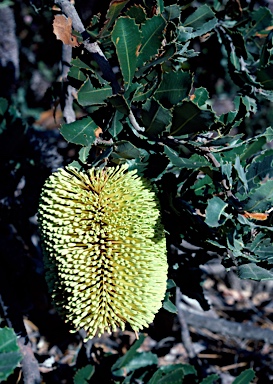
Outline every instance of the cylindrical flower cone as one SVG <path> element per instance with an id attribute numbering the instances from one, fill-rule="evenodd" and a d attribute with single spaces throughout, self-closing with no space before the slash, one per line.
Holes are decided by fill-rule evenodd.
<path id="1" fill-rule="evenodd" d="M 74 330 L 84 328 L 90 338 L 105 331 L 110 332 L 120 328 L 124 331 L 126 322 L 137 332 L 150 324 L 161 307 L 165 292 L 167 276 L 166 243 L 163 227 L 160 221 L 160 212 L 157 200 L 149 182 L 137 176 L 135 171 L 127 171 L 126 165 L 105 170 L 91 169 L 83 173 L 72 167 L 60 169 L 49 177 L 45 184 L 41 194 L 39 209 L 39 220 L 45 263 L 47 283 L 57 309 L 66 320 L 73 325 Z"/>

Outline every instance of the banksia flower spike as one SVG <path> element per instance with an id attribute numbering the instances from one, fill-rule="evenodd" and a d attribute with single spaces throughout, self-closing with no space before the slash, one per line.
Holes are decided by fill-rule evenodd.
<path id="1" fill-rule="evenodd" d="M 75 330 L 84 328 L 90 338 L 105 331 L 112 332 L 118 327 L 124 330 L 126 322 L 130 324 L 133 330 L 138 331 L 153 321 L 155 315 L 161 307 L 165 292 L 167 275 L 166 244 L 163 228 L 160 222 L 160 212 L 155 195 L 147 181 L 136 175 L 135 171 L 127 171 L 127 165 L 98 171 L 93 168 L 86 172 L 81 172 L 72 167 L 60 169 L 49 177 L 45 184 L 40 198 L 39 221 L 45 257 L 46 279 L 55 304 L 58 310 L 68 322 L 72 324 Z"/>

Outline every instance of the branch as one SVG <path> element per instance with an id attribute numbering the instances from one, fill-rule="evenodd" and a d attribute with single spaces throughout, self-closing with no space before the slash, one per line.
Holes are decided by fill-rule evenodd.
<path id="1" fill-rule="evenodd" d="M 63 116 L 65 120 L 66 123 L 71 123 L 75 121 L 76 120 L 76 116 L 73 107 L 74 96 L 72 95 L 76 92 L 75 88 L 68 84 L 67 88 L 65 91 L 64 101 L 64 105 L 62 106 L 63 112 Z M 62 78 L 63 82 L 66 82 L 67 80 L 68 73 L 70 68 L 70 64 L 72 59 L 72 47 L 68 45 L 63 44 L 62 49 Z"/>
<path id="2" fill-rule="evenodd" d="M 192 342 L 184 312 L 182 310 L 180 305 L 181 293 L 179 287 L 176 287 L 176 307 L 178 311 L 178 318 L 180 323 L 181 329 L 181 335 L 182 343 L 185 348 L 190 359 L 192 359 L 196 357 L 196 355 L 193 347 Z"/>
<path id="3" fill-rule="evenodd" d="M 21 363 L 24 381 L 24 384 L 39 384 L 42 382 L 39 370 L 39 365 L 36 359 L 32 350 L 30 342 L 29 341 L 26 345 L 25 343 L 25 339 L 26 338 L 22 337 L 18 339 L 18 345 L 23 356 Z"/>
<path id="4" fill-rule="evenodd" d="M 225 336 L 243 338 L 243 339 L 260 340 L 273 344 L 273 331 L 270 329 L 261 328 L 253 325 L 242 323 L 234 322 L 222 319 L 218 319 L 207 316 L 190 311 L 186 311 L 181 309 L 188 325 L 190 325 L 197 329 L 206 329 L 211 331 Z"/>
<path id="5" fill-rule="evenodd" d="M 111 66 L 100 48 L 97 42 L 90 42 L 90 36 L 85 29 L 83 24 L 74 6 L 69 0 L 55 0 L 55 4 L 59 6 L 64 14 L 72 20 L 72 25 L 74 30 L 78 31 L 82 35 L 84 48 L 90 53 L 99 66 L 102 72 L 105 79 L 110 82 L 113 90 L 114 95 L 120 91 L 120 87 Z"/>

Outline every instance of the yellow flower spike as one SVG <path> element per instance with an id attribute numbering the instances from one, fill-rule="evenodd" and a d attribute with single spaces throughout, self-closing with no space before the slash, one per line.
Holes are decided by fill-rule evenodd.
<path id="1" fill-rule="evenodd" d="M 118 327 L 124 330 L 126 322 L 137 332 L 147 326 L 161 307 L 166 288 L 167 273 L 166 244 L 163 227 L 160 222 L 160 213 L 156 197 L 148 181 L 137 176 L 135 171 L 127 171 L 127 165 L 103 170 L 91 169 L 83 173 L 72 167 L 61 168 L 47 179 L 41 194 L 38 217 L 43 247 L 47 282 L 56 307 L 67 322 L 74 326 L 77 331 L 81 326 L 85 329 L 89 338 L 104 332 L 115 331 Z"/>

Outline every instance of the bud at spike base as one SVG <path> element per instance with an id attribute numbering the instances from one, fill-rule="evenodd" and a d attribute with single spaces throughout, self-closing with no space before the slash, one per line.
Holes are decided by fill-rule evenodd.
<path id="1" fill-rule="evenodd" d="M 74 330 L 85 329 L 89 338 L 106 331 L 113 332 L 118 328 L 125 329 L 125 324 L 129 323 L 132 329 L 137 332 L 153 321 L 155 315 L 161 307 L 166 288 L 167 273 L 166 244 L 163 226 L 160 222 L 160 211 L 156 197 L 149 182 L 137 175 L 135 171 L 127 171 L 127 165 L 103 170 L 90 169 L 82 172 L 72 167 L 60 169 L 48 178 L 41 193 L 38 217 L 44 254 L 47 283 L 57 309 L 67 322 L 73 325 Z"/>

